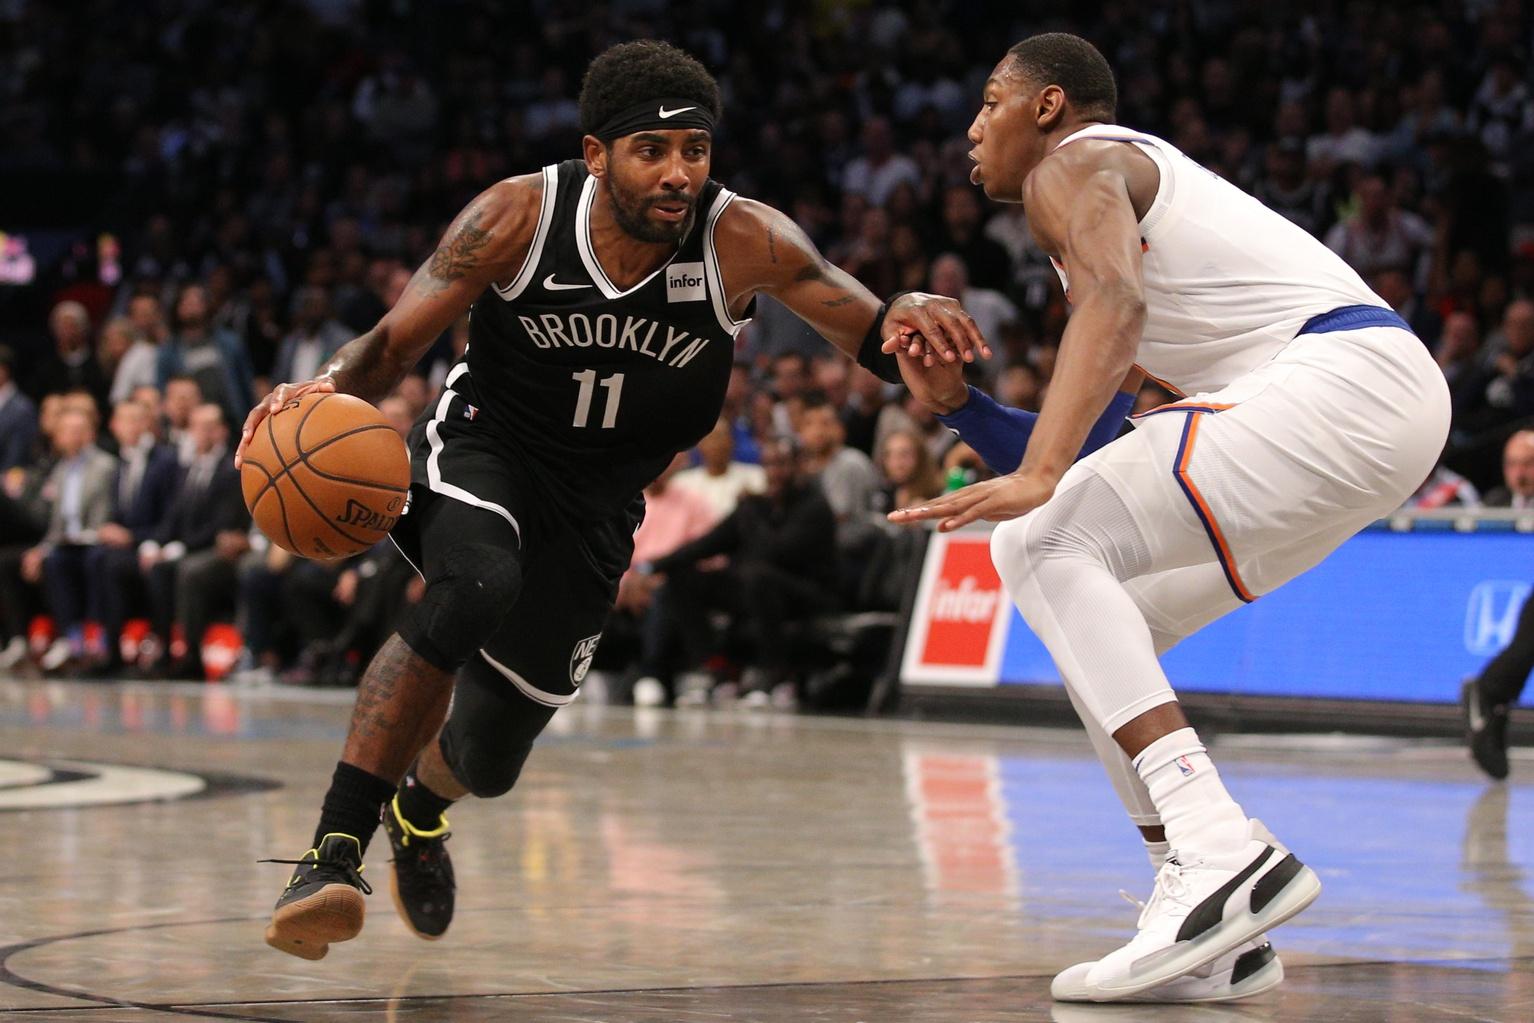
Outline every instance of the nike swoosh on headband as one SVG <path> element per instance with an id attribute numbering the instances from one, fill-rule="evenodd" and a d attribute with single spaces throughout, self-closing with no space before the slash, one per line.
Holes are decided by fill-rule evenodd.
<path id="1" fill-rule="evenodd" d="M 696 106 L 691 106 L 669 110 L 669 112 L 663 105 L 658 112 L 659 117 L 663 119 L 668 119 L 673 116 L 692 110 L 696 109 Z"/>
<path id="2" fill-rule="evenodd" d="M 558 283 L 554 280 L 555 274 L 551 273 L 543 280 L 543 287 L 547 290 L 554 291 L 584 289 L 594 287 L 592 284 L 568 284 Z"/>

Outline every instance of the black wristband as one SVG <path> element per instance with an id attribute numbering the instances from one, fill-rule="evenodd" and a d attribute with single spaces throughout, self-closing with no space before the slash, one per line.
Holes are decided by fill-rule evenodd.
<path id="1" fill-rule="evenodd" d="M 856 361 L 883 381 L 896 384 L 902 383 L 896 354 L 883 352 L 882 324 L 891 305 L 910 291 L 898 292 L 882 303 L 874 320 L 859 349 Z"/>

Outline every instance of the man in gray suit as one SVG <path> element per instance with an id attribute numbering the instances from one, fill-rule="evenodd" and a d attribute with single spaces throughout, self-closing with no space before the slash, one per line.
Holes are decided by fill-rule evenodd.
<path id="1" fill-rule="evenodd" d="M 86 574 L 86 552 L 98 542 L 98 530 L 111 519 L 117 459 L 95 446 L 96 424 L 90 414 L 80 409 L 68 409 L 60 413 L 52 436 L 59 459 L 43 489 L 53 506 L 48 528 L 43 540 L 23 556 L 22 575 L 30 581 L 43 581 L 48 606 L 58 628 L 58 637 L 40 662 L 45 670 L 56 671 L 84 653 Z"/>

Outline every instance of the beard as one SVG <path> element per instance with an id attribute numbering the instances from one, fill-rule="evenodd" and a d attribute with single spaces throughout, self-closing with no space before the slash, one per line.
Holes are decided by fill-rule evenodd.
<path id="1" fill-rule="evenodd" d="M 660 196 L 648 196 L 628 191 L 611 178 L 609 182 L 614 219 L 623 231 L 638 240 L 650 243 L 677 243 L 687 236 L 693 225 L 696 213 L 695 200 L 686 198 L 676 193 L 670 193 Z M 688 212 L 681 221 L 674 223 L 652 221 L 647 215 L 651 207 L 661 202 L 672 202 L 684 201 L 688 203 Z"/>

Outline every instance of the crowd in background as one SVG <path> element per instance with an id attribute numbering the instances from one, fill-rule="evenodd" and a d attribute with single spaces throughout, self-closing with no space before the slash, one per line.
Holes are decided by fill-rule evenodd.
<path id="1" fill-rule="evenodd" d="M 578 154 L 577 95 L 583 65 L 609 43 L 644 34 L 675 40 L 716 71 L 726 100 L 713 174 L 736 190 L 789 211 L 828 256 L 880 294 L 922 288 L 961 299 L 998 352 L 973 378 L 1009 405 L 1039 408 L 1068 310 L 1049 260 L 1032 242 L 1023 209 L 991 205 L 969 181 L 966 132 L 985 79 L 1009 42 L 1051 27 L 1083 32 L 1101 47 L 1119 75 L 1121 124 L 1162 136 L 1314 234 L 1356 268 L 1436 355 L 1454 394 L 1454 427 L 1444 460 L 1413 501 L 1425 507 L 1478 503 L 1501 483 L 1519 504 L 1514 470 L 1534 411 L 1534 24 L 1522 0 L 1276 5 L 1247 2 L 992 5 L 943 0 L 902 4 L 621 0 L 591 7 L 534 2 L 93 2 L 59 5 L 20 1 L 0 7 L 0 231 L 0 281 L 0 308 L 0 663 L 117 672 L 130 609 L 148 608 L 149 633 L 133 654 L 161 673 L 200 674 L 199 639 L 220 616 L 240 624 L 239 669 L 345 681 L 419 584 L 386 546 L 343 566 L 289 560 L 250 529 L 228 461 L 229 430 L 270 383 L 305 378 L 392 304 L 451 216 L 489 182 Z M 730 658 L 695 622 L 741 618 L 748 651 L 792 648 L 764 620 L 889 607 L 860 571 L 885 556 L 879 511 L 969 480 L 984 467 L 921 407 L 838 357 L 783 307 L 764 301 L 740 340 L 724 421 L 684 470 L 650 488 L 656 523 L 620 593 L 616 672 L 690 693 L 678 680 Z M 430 401 L 467 336 L 462 323 L 443 337 L 384 408 L 402 430 Z M 790 558 L 742 541 L 741 516 L 799 538 Z M 756 654 L 748 692 L 779 691 L 791 667 Z M 54 636 L 28 649 L 27 628 L 38 613 L 53 621 Z"/>

